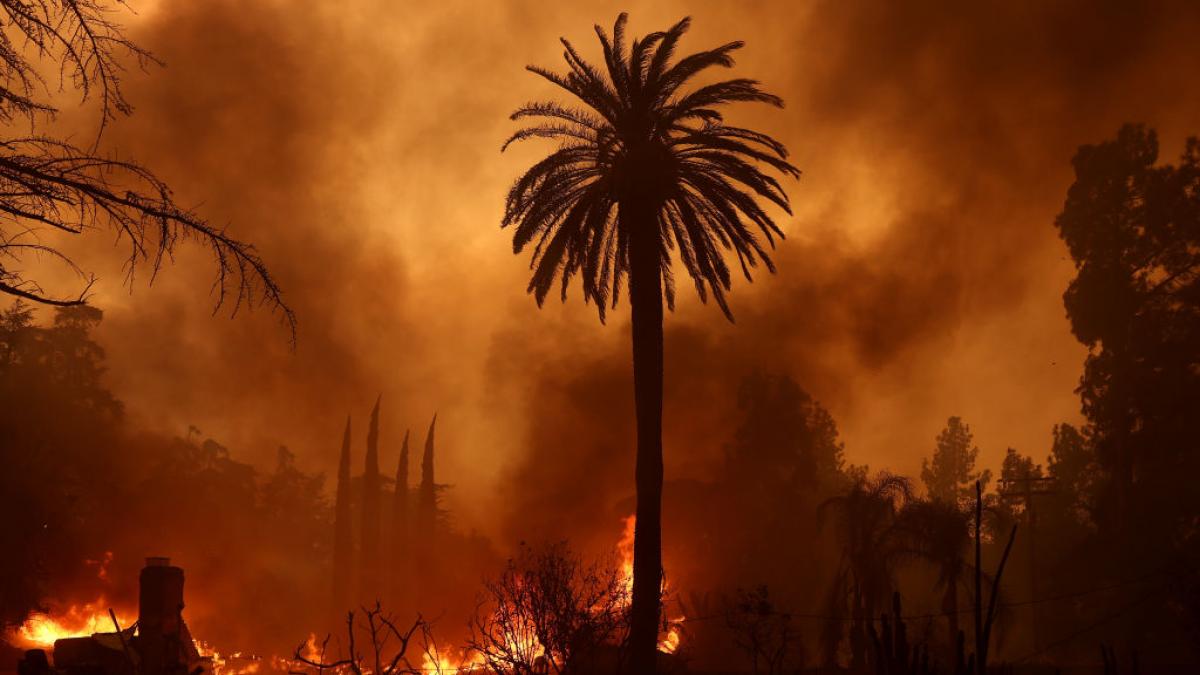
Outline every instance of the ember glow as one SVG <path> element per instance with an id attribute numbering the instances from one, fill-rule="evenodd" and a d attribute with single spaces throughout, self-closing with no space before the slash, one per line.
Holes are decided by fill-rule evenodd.
<path id="1" fill-rule="evenodd" d="M 273 670 L 284 671 L 289 669 L 291 662 L 277 657 L 267 660 L 257 656 L 236 652 L 224 654 L 202 640 L 195 640 L 195 645 L 201 657 L 209 662 L 209 670 L 215 675 L 250 675 L 263 669 L 264 662 L 269 664 Z"/>
<path id="2" fill-rule="evenodd" d="M 665 635 L 659 642 L 658 647 L 660 651 L 669 654 L 674 654 L 678 649 L 682 640 L 681 627 L 685 617 L 679 617 L 668 621 L 668 629 Z"/>

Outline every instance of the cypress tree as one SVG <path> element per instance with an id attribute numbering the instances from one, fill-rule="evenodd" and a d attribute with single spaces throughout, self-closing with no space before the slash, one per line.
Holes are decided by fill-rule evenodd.
<path id="1" fill-rule="evenodd" d="M 416 554 L 416 573 L 422 581 L 422 589 L 427 591 L 427 586 L 435 575 L 433 551 L 436 547 L 437 499 L 434 477 L 434 438 L 437 416 L 435 413 L 426 436 L 422 465 L 422 476 L 418 491 L 417 511 L 414 524 L 417 543 Z M 427 592 L 422 592 L 417 599 L 419 606 L 429 599 Z"/>
<path id="2" fill-rule="evenodd" d="M 346 423 L 340 457 L 336 491 L 334 533 L 331 610 L 331 616 L 337 616 L 351 605 L 350 585 L 353 562 L 353 544 L 351 520 L 350 462 L 351 423 L 348 415 Z"/>
<path id="3" fill-rule="evenodd" d="M 362 600 L 373 600 L 379 598 L 380 566 L 381 502 L 381 482 L 378 464 L 378 432 L 380 397 L 376 402 L 371 414 L 367 440 L 367 448 L 363 480 L 363 496 L 362 500 L 360 582 L 359 595 Z"/>
<path id="4" fill-rule="evenodd" d="M 409 570 L 409 556 L 406 550 L 409 533 L 408 513 L 409 491 L 408 485 L 409 459 L 409 431 L 406 430 L 397 467 L 393 499 L 391 549 L 391 569 L 393 597 L 396 602 L 402 605 L 407 599 L 406 587 Z"/>
<path id="5" fill-rule="evenodd" d="M 437 509 L 436 486 L 434 480 L 434 443 L 437 414 L 435 413 L 428 430 L 425 442 L 422 464 L 422 478 L 420 486 L 419 503 L 423 525 L 427 528 L 421 535 L 431 537 Z"/>

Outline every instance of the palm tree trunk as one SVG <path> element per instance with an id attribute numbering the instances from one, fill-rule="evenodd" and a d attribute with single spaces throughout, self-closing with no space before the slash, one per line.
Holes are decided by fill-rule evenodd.
<path id="1" fill-rule="evenodd" d="M 662 573 L 661 552 L 661 508 L 663 477 L 662 432 L 663 358 L 663 308 L 661 282 L 659 232 L 653 208 L 621 205 L 620 218 L 630 217 L 630 293 L 632 309 L 632 341 L 637 439 L 635 478 L 636 486 L 636 523 L 634 541 L 633 583 L 629 643 L 631 672 L 637 675 L 650 675 L 655 673 Z"/>

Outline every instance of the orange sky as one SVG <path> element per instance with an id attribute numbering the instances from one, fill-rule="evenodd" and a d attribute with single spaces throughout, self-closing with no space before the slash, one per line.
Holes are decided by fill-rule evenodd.
<path id="1" fill-rule="evenodd" d="M 777 253 L 780 274 L 738 286 L 731 298 L 737 325 L 685 294 L 667 325 L 667 475 L 703 476 L 732 432 L 734 386 L 754 368 L 790 372 L 835 415 L 850 461 L 915 473 L 949 414 L 967 419 L 990 466 L 1012 445 L 1044 461 L 1054 423 L 1079 420 L 1075 386 L 1085 352 L 1070 335 L 1060 298 L 1073 269 L 1052 225 L 1071 179 L 1069 160 L 1078 145 L 1112 136 L 1123 121 L 1143 121 L 1159 128 L 1165 160 L 1179 153 L 1185 134 L 1200 132 L 1195 11 L 1185 6 L 1111 10 L 1078 1 L 1049 8 L 1019 3 L 864 5 L 837 2 L 419 3 L 255 0 L 139 3 L 128 21 L 132 35 L 169 64 L 125 79 L 136 115 L 112 125 L 105 144 L 150 165 L 175 187 L 180 201 L 258 245 L 301 320 L 298 349 L 289 353 L 286 333 L 267 312 L 211 315 L 210 266 L 201 251 L 187 250 L 155 283 L 121 287 L 120 254 L 96 235 L 82 257 L 102 275 L 95 301 L 108 312 L 100 335 L 110 357 L 110 382 L 140 424 L 182 435 L 191 423 L 248 457 L 267 462 L 283 442 L 309 467 L 332 470 L 346 413 L 353 412 L 359 444 L 374 395 L 384 393 L 383 460 L 391 472 L 405 426 L 421 431 L 439 410 L 440 480 L 454 484 L 449 501 L 461 525 L 498 533 L 516 504 L 556 498 L 543 484 L 514 487 L 516 478 L 538 476 L 594 483 L 601 503 L 625 496 L 632 475 L 627 329 L 624 311 L 602 328 L 575 291 L 570 303 L 538 309 L 525 290 L 528 260 L 513 256 L 508 234 L 499 229 L 504 191 L 545 145 L 498 152 L 517 104 L 558 94 L 522 68 L 527 63 L 558 66 L 560 34 L 596 54 L 591 26 L 629 8 L 635 34 L 665 27 L 687 12 L 695 21 L 683 49 L 745 39 L 735 74 L 756 78 L 787 101 L 785 110 L 739 108 L 730 117 L 783 139 L 805 176 L 789 188 L 796 216 L 780 221 L 789 236 Z M 534 471 L 530 458 L 564 462 L 561 471 Z M 64 121 L 86 129 L 84 115 Z"/>

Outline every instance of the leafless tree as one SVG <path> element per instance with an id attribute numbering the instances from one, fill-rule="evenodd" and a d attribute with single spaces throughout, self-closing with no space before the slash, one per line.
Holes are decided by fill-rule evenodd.
<path id="1" fill-rule="evenodd" d="M 778 610 L 770 598 L 768 590 L 764 585 L 749 591 L 739 589 L 735 597 L 727 603 L 725 610 L 725 623 L 733 633 L 735 645 L 751 659 L 751 673 L 765 672 L 771 675 L 776 675 L 789 671 L 788 665 L 793 666 L 792 670 L 798 670 L 803 666 L 804 656 L 801 638 L 788 613 Z"/>
<path id="2" fill-rule="evenodd" d="M 394 618 L 382 610 L 377 602 L 374 607 L 362 607 L 360 616 L 352 611 L 347 614 L 346 625 L 347 652 L 340 658 L 330 659 L 327 652 L 330 636 L 326 636 L 315 654 L 309 641 L 301 642 L 294 651 L 292 663 L 300 668 L 288 671 L 293 675 L 323 675 L 327 670 L 339 675 L 351 674 L 356 675 L 418 675 L 424 672 L 420 664 L 414 665 L 410 658 L 410 647 L 416 646 L 413 639 L 421 639 L 421 655 L 428 655 L 435 650 L 431 625 L 419 616 L 405 629 L 398 628 Z M 363 649 L 360 637 L 366 637 L 367 647 Z"/>
<path id="3" fill-rule="evenodd" d="M 485 595 L 475 616 L 470 622 L 469 651 L 480 655 L 489 670 L 520 675 L 547 673 L 562 675 L 579 672 L 586 663 L 594 661 L 605 647 L 619 648 L 626 636 L 629 598 L 625 580 L 614 566 L 601 563 L 585 563 L 564 544 L 560 543 L 536 550 L 523 545 L 520 553 L 497 578 L 485 581 Z"/>
<path id="4" fill-rule="evenodd" d="M 121 89 L 127 63 L 143 67 L 159 61 L 149 52 L 127 39 L 112 14 L 124 7 L 124 0 L 0 0 L 0 114 L 0 122 L 12 132 L 20 123 L 28 129 L 0 137 L 0 292 L 46 304 L 61 306 L 85 304 L 95 277 L 78 267 L 51 237 L 108 229 L 128 248 L 125 264 L 126 283 L 132 283 L 136 270 L 147 266 L 151 280 L 183 240 L 195 240 L 209 248 L 217 267 L 213 288 L 217 308 L 232 302 L 234 312 L 244 304 L 265 304 L 280 311 L 294 336 L 295 318 L 255 247 L 235 238 L 175 201 L 169 186 L 137 162 L 99 153 L 99 142 L 105 128 L 115 117 L 133 112 Z M 45 135 L 41 127 L 58 112 L 50 100 L 62 90 L 78 91 L 82 102 L 97 100 L 101 115 L 94 142 L 88 149 Z M 84 280 L 81 290 L 65 293 L 49 291 L 26 273 L 25 264 L 40 259 L 58 260 Z"/>

